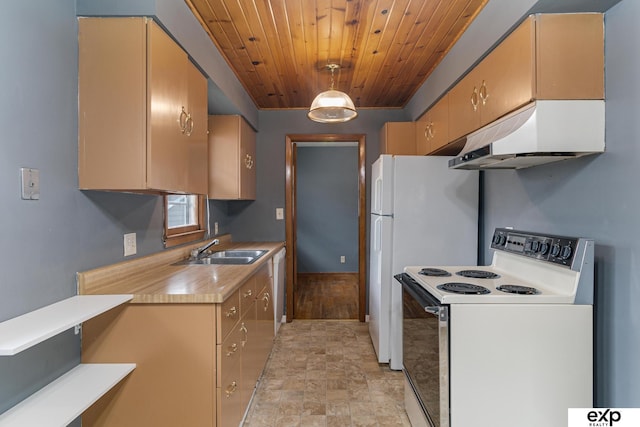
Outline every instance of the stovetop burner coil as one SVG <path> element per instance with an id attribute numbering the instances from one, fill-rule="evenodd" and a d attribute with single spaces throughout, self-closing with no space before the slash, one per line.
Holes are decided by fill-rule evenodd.
<path id="1" fill-rule="evenodd" d="M 500 275 L 489 271 L 481 270 L 463 270 L 456 273 L 457 275 L 469 278 L 486 279 L 495 279 L 500 277 Z"/>
<path id="2" fill-rule="evenodd" d="M 437 288 L 444 291 L 459 294 L 474 294 L 478 295 L 490 293 L 490 290 L 482 286 L 461 282 L 449 282 L 444 284 L 438 285 Z"/>
<path id="3" fill-rule="evenodd" d="M 519 285 L 504 284 L 506 285 L 501 285 L 496 287 L 497 290 L 507 293 L 523 295 L 534 295 L 540 293 L 536 288 Z"/>
<path id="4" fill-rule="evenodd" d="M 452 276 L 450 275 L 452 274 L 445 270 L 436 268 L 424 268 L 419 271 L 419 274 L 427 276 L 441 277 L 445 277 Z"/>

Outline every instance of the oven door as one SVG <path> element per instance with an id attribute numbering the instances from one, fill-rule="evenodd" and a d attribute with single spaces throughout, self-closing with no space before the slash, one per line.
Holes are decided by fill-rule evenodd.
<path id="1" fill-rule="evenodd" d="M 402 284 L 403 306 L 403 370 L 427 418 L 434 427 L 449 427 L 449 371 L 448 306 L 442 305 L 410 276 L 405 273 L 394 277 Z"/>

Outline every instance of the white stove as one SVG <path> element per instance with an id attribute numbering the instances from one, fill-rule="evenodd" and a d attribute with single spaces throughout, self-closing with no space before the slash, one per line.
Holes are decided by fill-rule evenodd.
<path id="1" fill-rule="evenodd" d="M 405 406 L 413 426 L 472 427 L 565 427 L 567 423 L 567 408 L 593 407 L 593 323 L 592 310 L 594 287 L 593 271 L 595 243 L 589 239 L 549 235 L 500 228 L 495 230 L 491 244 L 494 251 L 491 266 L 408 266 L 396 278 L 403 286 L 403 361 L 405 376 Z"/>
<path id="2" fill-rule="evenodd" d="M 582 278 L 581 273 L 586 264 L 588 268 L 593 268 L 593 241 L 588 239 L 553 236 L 503 229 L 496 229 L 491 246 L 494 251 L 492 264 L 487 266 L 408 266 L 403 270 L 442 304 L 473 303 L 533 304 L 537 303 L 560 304 L 593 304 L 593 274 L 586 274 Z"/>

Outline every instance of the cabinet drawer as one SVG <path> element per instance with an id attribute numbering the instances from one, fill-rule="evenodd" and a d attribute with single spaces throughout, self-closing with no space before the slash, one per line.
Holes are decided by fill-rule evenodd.
<path id="1" fill-rule="evenodd" d="M 218 317 L 217 328 L 217 344 L 221 344 L 239 320 L 241 316 L 241 311 L 239 297 L 239 291 L 236 291 L 221 304 L 217 306 L 218 310 L 217 319 Z"/>
<path id="2" fill-rule="evenodd" d="M 241 316 L 243 316 L 248 308 L 254 303 L 257 297 L 258 290 L 256 284 L 256 276 L 253 276 L 242 285 L 239 291 L 239 295 L 241 312 Z"/>
<path id="3" fill-rule="evenodd" d="M 241 323 L 238 323 L 230 334 L 222 343 L 217 345 L 217 365 L 216 387 L 223 389 L 224 395 L 224 389 L 234 380 L 226 377 L 233 374 L 235 368 L 240 366 L 240 362 L 242 355 L 242 351 L 244 344 L 243 340 L 246 340 L 246 333 Z"/>
<path id="4" fill-rule="evenodd" d="M 237 363 L 227 366 L 225 365 L 222 377 L 222 386 L 217 388 L 217 427 L 236 427 L 239 425 L 245 410 L 243 403 L 241 388 L 241 365 L 238 360 Z"/>

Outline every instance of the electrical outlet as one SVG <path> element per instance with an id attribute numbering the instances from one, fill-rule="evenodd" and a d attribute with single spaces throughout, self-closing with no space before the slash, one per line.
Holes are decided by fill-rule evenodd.
<path id="1" fill-rule="evenodd" d="M 342 264 L 346 263 L 346 257 L 344 256 L 340 256 L 340 263 Z"/>
<path id="2" fill-rule="evenodd" d="M 276 220 L 283 220 L 284 218 L 284 213 L 283 208 L 276 208 Z"/>
<path id="3" fill-rule="evenodd" d="M 214 235 L 218 235 L 219 231 L 218 224 L 218 222 L 214 222 Z"/>
<path id="4" fill-rule="evenodd" d="M 136 237 L 136 233 L 129 233 L 124 235 L 124 256 L 128 256 L 135 255 L 137 250 Z"/>

